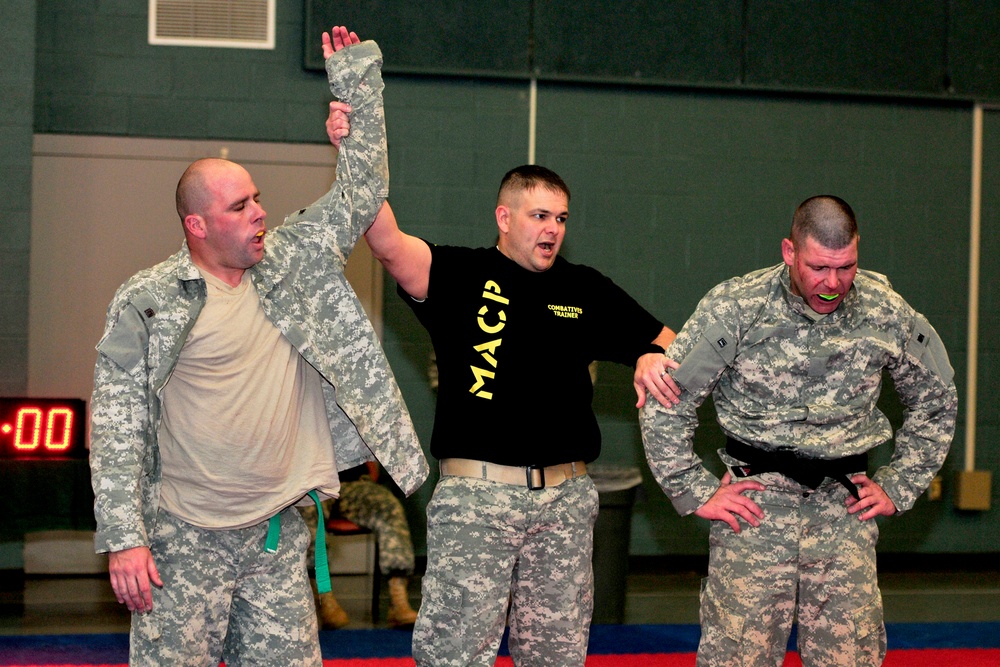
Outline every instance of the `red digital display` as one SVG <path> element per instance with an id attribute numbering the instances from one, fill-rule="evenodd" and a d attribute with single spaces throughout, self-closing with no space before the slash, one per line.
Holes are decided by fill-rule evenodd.
<path id="1" fill-rule="evenodd" d="M 84 445 L 85 401 L 78 399 L 17 398 L 0 398 L 0 458 L 51 459 L 82 458 L 88 455 Z"/>

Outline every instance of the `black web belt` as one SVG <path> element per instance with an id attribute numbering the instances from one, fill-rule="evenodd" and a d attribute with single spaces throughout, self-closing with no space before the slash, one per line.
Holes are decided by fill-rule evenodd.
<path id="1" fill-rule="evenodd" d="M 736 477 L 746 477 L 772 472 L 778 472 L 811 489 L 816 489 L 826 477 L 830 477 L 846 488 L 856 499 L 860 500 L 858 489 L 847 475 L 867 470 L 868 457 L 867 452 L 835 459 L 818 459 L 799 456 L 793 451 L 785 450 L 767 451 L 731 438 L 727 438 L 726 451 L 729 455 L 744 462 L 744 465 L 730 467 Z"/>

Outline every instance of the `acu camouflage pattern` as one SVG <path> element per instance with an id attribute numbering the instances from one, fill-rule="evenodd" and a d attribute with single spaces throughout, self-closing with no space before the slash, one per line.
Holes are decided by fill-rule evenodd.
<path id="1" fill-rule="evenodd" d="M 403 507 L 394 494 L 385 486 L 364 477 L 357 481 L 341 483 L 339 501 L 327 500 L 323 502 L 324 519 L 328 519 L 333 505 L 338 502 L 339 514 L 348 520 L 373 531 L 378 542 L 380 571 L 387 576 L 410 576 L 414 570 L 414 554 L 410 532 Z M 314 536 L 318 525 L 318 513 L 315 504 L 298 507 L 311 533 Z M 306 562 L 314 569 L 315 542 L 311 541 Z"/>
<path id="2" fill-rule="evenodd" d="M 422 581 L 422 600 L 413 635 L 413 656 L 418 667 L 493 666 L 504 629 L 508 599 L 511 594 L 509 649 L 517 667 L 581 667 L 585 661 L 593 603 L 592 545 L 594 524 L 598 509 L 598 494 L 589 476 L 583 476 L 540 490 L 465 477 L 442 477 L 428 506 L 428 569 Z"/>
<path id="3" fill-rule="evenodd" d="M 410 531 L 402 504 L 388 488 L 366 478 L 357 481 L 344 483 L 341 488 L 339 507 L 342 516 L 351 521 L 374 531 L 378 541 L 380 557 L 379 561 L 380 571 L 387 576 L 408 576 L 414 572 L 414 555 Z"/>
<path id="4" fill-rule="evenodd" d="M 194 527 L 161 510 L 149 539 L 164 586 L 152 588 L 153 610 L 147 614 L 132 614 L 129 664 L 150 667 L 200 666 L 217 667 L 221 656 L 227 666 L 278 665 L 293 667 L 319 667 L 322 663 L 317 637 L 317 622 L 304 565 L 305 548 L 310 536 L 297 512 L 290 507 L 281 513 L 281 537 L 276 554 L 265 553 L 262 548 L 269 522 L 235 530 L 210 530 Z"/>
<path id="5" fill-rule="evenodd" d="M 718 487 L 718 480 L 704 468 L 692 448 L 697 408 L 711 392 L 721 427 L 726 434 L 763 449 L 789 448 L 812 458 L 836 458 L 866 452 L 893 437 L 889 421 L 875 406 L 881 390 L 883 368 L 888 371 L 908 414 L 896 434 L 893 459 L 871 477 L 881 485 L 900 512 L 910 508 L 943 464 L 954 433 L 957 410 L 957 394 L 948 357 L 934 328 L 893 290 L 883 275 L 859 270 L 852 289 L 836 311 L 813 322 L 802 299 L 790 293 L 787 267 L 782 264 L 721 283 L 704 297 L 667 352 L 682 365 L 671 374 L 683 390 L 680 404 L 670 409 L 648 400 L 640 417 L 646 455 L 655 477 L 681 515 L 690 514 L 707 501 Z"/>
<path id="6" fill-rule="evenodd" d="M 876 408 L 883 368 L 889 372 L 907 412 L 890 463 L 872 475 L 901 512 L 910 508 L 943 463 L 953 437 L 957 408 L 957 394 L 946 352 L 934 329 L 875 273 L 859 271 L 851 291 L 836 311 L 817 320 L 790 290 L 787 267 L 778 265 L 724 283 L 709 291 L 667 352 L 682 364 L 672 375 L 683 389 L 681 404 L 670 409 L 648 400 L 640 418 L 647 458 L 657 479 L 680 514 L 689 514 L 708 501 L 720 484 L 691 450 L 698 405 L 712 392 L 721 427 L 729 435 L 764 449 L 789 448 L 814 458 L 838 458 L 867 451 L 892 437 L 889 421 Z M 885 654 L 885 633 L 875 567 L 877 524 L 846 513 L 847 490 L 829 478 L 815 491 L 775 472 L 754 477 L 768 489 L 746 492 L 766 513 L 757 529 L 742 521 L 739 535 L 719 520 L 711 525 L 709 575 L 703 585 L 701 604 L 702 636 L 698 666 L 781 667 L 792 620 L 799 620 L 799 647 L 805 666 L 880 665 Z M 719 450 L 725 465 L 742 464 Z"/>
<path id="7" fill-rule="evenodd" d="M 327 194 L 268 233 L 265 258 L 250 271 L 266 315 L 326 380 L 323 389 L 339 467 L 346 470 L 376 456 L 403 491 L 412 494 L 427 476 L 427 464 L 397 385 L 372 328 L 342 271 L 356 240 L 372 222 L 389 189 L 382 101 L 381 52 L 372 41 L 340 50 L 326 61 L 333 95 L 353 107 L 351 136 L 343 138 L 338 159 L 338 179 Z M 186 246 L 165 262 L 136 274 L 119 289 L 109 308 L 106 328 L 98 349 L 92 408 L 91 465 L 98 527 L 95 542 L 97 551 L 115 551 L 147 544 L 158 506 L 161 475 L 156 436 L 160 415 L 160 392 L 170 376 L 184 342 L 206 299 L 206 288 Z"/>
<path id="8" fill-rule="evenodd" d="M 701 601 L 702 633 L 697 662 L 698 667 L 781 667 L 784 663 L 789 634 L 794 620 L 798 621 L 798 651 L 807 667 L 874 667 L 882 664 L 886 648 L 881 596 L 877 585 L 875 548 L 879 530 L 874 520 L 862 521 L 844 511 L 844 503 L 849 494 L 841 484 L 829 479 L 813 492 L 776 472 L 757 477 L 768 489 L 746 492 L 766 513 L 759 528 L 740 520 L 741 532 L 737 534 L 724 522 L 716 521 L 711 524 L 709 577 L 704 580 Z"/>

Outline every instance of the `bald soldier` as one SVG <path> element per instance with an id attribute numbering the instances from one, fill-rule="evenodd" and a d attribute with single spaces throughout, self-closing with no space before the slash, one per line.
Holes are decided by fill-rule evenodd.
<path id="1" fill-rule="evenodd" d="M 304 560 L 310 535 L 294 506 L 338 495 L 338 469 L 352 468 L 375 456 L 405 493 L 412 493 L 427 475 L 427 465 L 396 384 L 373 331 L 342 271 L 356 240 L 373 221 L 389 191 L 379 49 L 341 27 L 324 36 L 327 71 L 334 96 L 326 129 L 339 145 L 338 177 L 328 193 L 269 232 L 258 189 L 246 169 L 230 161 L 204 158 L 189 166 L 178 183 L 176 201 L 186 240 L 179 253 L 129 279 L 114 296 L 98 351 L 92 407 L 91 463 L 97 524 L 96 549 L 109 554 L 110 577 L 117 599 L 132 611 L 130 665 L 246 665 L 319 666 L 321 661 L 315 612 Z"/>
<path id="2" fill-rule="evenodd" d="M 711 520 L 709 571 L 701 595 L 702 634 L 696 663 L 703 667 L 781 667 L 793 620 L 798 620 L 798 647 L 805 667 L 849 667 L 881 665 L 887 647 L 874 557 L 878 531 L 874 518 L 909 510 L 943 464 L 954 433 L 957 404 L 952 368 L 937 332 L 878 274 L 858 269 L 858 231 L 854 212 L 846 202 L 834 196 L 817 196 L 804 201 L 794 213 L 790 238 L 782 240 L 783 263 L 723 282 L 706 294 L 667 352 L 681 365 L 671 374 L 682 391 L 676 407 L 647 400 L 640 418 L 646 455 L 657 480 L 679 513 Z M 728 470 L 720 480 L 706 470 L 692 448 L 698 407 L 710 393 L 728 444 L 719 453 Z M 887 418 L 876 408 L 884 369 L 891 377 L 906 413 L 889 464 L 867 476 L 867 453 L 894 436 Z"/>

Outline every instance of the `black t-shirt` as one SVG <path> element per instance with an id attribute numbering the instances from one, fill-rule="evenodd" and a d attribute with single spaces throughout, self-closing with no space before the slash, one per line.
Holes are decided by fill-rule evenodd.
<path id="1" fill-rule="evenodd" d="M 541 273 L 525 270 L 494 248 L 475 249 L 432 245 L 432 261 L 427 298 L 420 303 L 398 290 L 430 334 L 438 363 L 439 385 L 431 452 L 438 459 L 452 457 L 468 458 L 509 465 L 549 465 L 578 460 L 593 461 L 600 453 L 600 432 L 591 405 L 593 390 L 588 367 L 593 360 L 611 360 L 631 366 L 661 331 L 663 325 L 610 280 L 595 270 L 557 258 L 551 269 Z"/>

